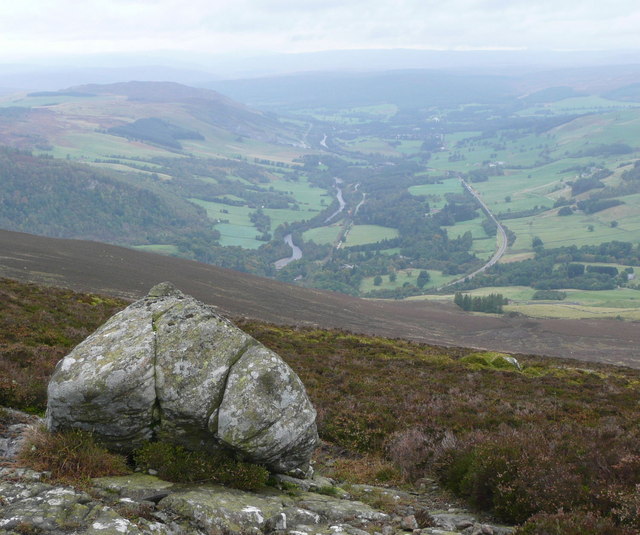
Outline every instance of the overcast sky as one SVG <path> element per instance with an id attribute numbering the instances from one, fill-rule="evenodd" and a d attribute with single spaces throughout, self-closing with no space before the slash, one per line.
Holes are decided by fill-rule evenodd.
<path id="1" fill-rule="evenodd" d="M 176 50 L 212 53 L 308 52 L 321 50 L 403 48 L 460 50 L 476 49 L 591 50 L 640 49 L 640 2 L 636 0 L 274 0 L 2 0 L 0 8 L 0 61 L 20 61 L 39 56 L 62 54 Z"/>

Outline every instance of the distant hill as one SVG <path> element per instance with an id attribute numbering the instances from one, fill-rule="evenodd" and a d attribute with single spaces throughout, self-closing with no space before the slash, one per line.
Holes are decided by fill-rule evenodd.
<path id="1" fill-rule="evenodd" d="M 214 91 L 192 87 L 173 82 L 132 81 L 107 84 L 87 84 L 74 87 L 60 92 L 64 94 L 74 93 L 79 95 L 84 94 L 94 95 L 103 94 L 123 95 L 132 100 L 151 102 L 182 102 L 193 99 L 223 102 L 232 107 L 243 107 L 228 98 Z"/>
<path id="2" fill-rule="evenodd" d="M 640 83 L 635 83 L 629 85 L 618 88 L 608 92 L 603 95 L 606 99 L 607 98 L 614 100 L 637 102 L 640 102 Z"/>
<path id="3" fill-rule="evenodd" d="M 141 297 L 157 282 L 170 280 L 184 291 L 207 303 L 218 306 L 225 314 L 236 317 L 243 316 L 283 324 L 343 328 L 351 331 L 403 338 L 452 346 L 482 347 L 486 349 L 574 358 L 636 367 L 640 367 L 640 330 L 636 324 L 627 322 L 587 320 L 533 320 L 521 317 L 476 316 L 462 312 L 454 306 L 431 303 L 365 300 L 330 292 L 302 288 L 213 266 L 171 257 L 164 257 L 99 243 L 76 240 L 53 239 L 0 230 L 0 276 L 131 298 Z"/>
<path id="4" fill-rule="evenodd" d="M 151 147 L 132 147 L 125 141 L 114 139 L 112 129 L 126 129 L 139 120 L 157 119 L 170 123 L 174 128 L 198 133 L 209 145 L 200 149 L 215 155 L 233 150 L 242 154 L 242 147 L 229 149 L 227 144 L 241 137 L 277 144 L 300 145 L 302 133 L 290 124 L 283 123 L 275 116 L 251 109 L 212 90 L 191 87 L 171 82 L 126 82 L 103 85 L 93 84 L 73 87 L 57 91 L 34 92 L 3 97 L 0 106 L 0 144 L 22 148 L 57 151 L 57 156 L 77 151 L 84 156 L 91 151 L 102 157 L 111 155 L 153 150 L 155 145 L 152 140 L 144 139 Z M 21 114 L 11 110 L 24 110 Z"/>
<path id="5" fill-rule="evenodd" d="M 392 103 L 404 108 L 451 105 L 472 102 L 484 103 L 497 101 L 516 94 L 511 87 L 511 79 L 506 76 L 450 73 L 446 71 L 420 70 L 409 70 L 368 73 L 308 73 L 241 80 L 218 81 L 210 83 L 209 87 L 230 95 L 235 99 L 256 106 L 278 109 L 282 108 L 329 107 L 339 108 Z"/>
<path id="6" fill-rule="evenodd" d="M 522 97 L 532 102 L 551 102 L 570 97 L 605 93 L 640 81 L 640 65 L 589 66 L 557 69 L 546 67 L 524 68 L 513 63 L 509 68 L 493 69 L 472 68 L 456 69 L 441 66 L 437 69 L 417 69 L 389 70 L 378 72 L 340 72 L 327 70 L 323 72 L 310 72 L 254 78 L 211 81 L 207 86 L 252 106 L 280 111 L 319 107 L 336 108 L 385 104 L 394 104 L 404 109 L 419 108 L 427 106 L 452 106 L 471 103 L 508 105 L 511 100 Z"/>
<path id="7" fill-rule="evenodd" d="M 130 101 L 140 103 L 159 103 L 174 104 L 180 106 L 195 119 L 228 130 L 233 133 L 267 141 L 277 142 L 285 129 L 279 121 L 273 117 L 249 108 L 217 92 L 208 89 L 196 88 L 172 82 L 132 82 L 101 85 L 93 84 L 71 88 L 69 91 L 99 95 L 106 95 L 125 96 Z"/>
<path id="8" fill-rule="evenodd" d="M 570 87 L 562 86 L 558 87 L 550 87 L 530 94 L 522 98 L 523 101 L 529 104 L 534 104 L 556 102 L 565 99 L 575 97 L 585 96 L 585 94 L 577 91 Z"/>

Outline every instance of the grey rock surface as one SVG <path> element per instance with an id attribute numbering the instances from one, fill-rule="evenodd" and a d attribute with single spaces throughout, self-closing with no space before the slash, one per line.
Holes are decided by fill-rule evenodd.
<path id="1" fill-rule="evenodd" d="M 96 432 L 111 448 L 121 450 L 141 445 L 144 441 L 152 438 L 155 421 L 154 406 L 156 400 L 154 362 L 155 358 L 155 345 L 151 309 L 134 305 L 117 314 L 81 343 L 58 364 L 48 387 L 47 427 L 52 431 L 74 427 Z"/>
<path id="2" fill-rule="evenodd" d="M 315 411 L 309 402 L 302 382 L 282 359 L 264 346 L 254 345 L 246 350 L 229 373 L 227 386 L 218 413 L 218 437 L 227 445 L 241 451 L 250 451 L 252 459 L 272 467 L 278 472 L 287 472 L 308 462 L 308 452 L 314 449 L 317 439 L 315 420 Z"/>
<path id="3" fill-rule="evenodd" d="M 82 490 L 50 482 L 48 474 L 14 466 L 10 455 L 0 459 L 0 535 L 23 535 L 28 532 L 46 535 L 90 534 L 111 535 L 204 535 L 214 533 L 225 533 L 229 535 L 365 535 L 371 533 L 399 535 L 408 531 L 396 513 L 410 508 L 422 510 L 417 503 L 427 497 L 394 489 L 363 485 L 349 487 L 371 500 L 371 504 L 352 499 L 344 490 L 331 486 L 333 496 L 306 491 L 310 488 L 325 492 L 333 481 L 316 475 L 312 480 L 301 480 L 286 476 L 276 478 L 284 488 L 268 487 L 259 492 L 246 492 L 214 485 L 191 485 L 171 483 L 143 473 L 133 473 L 122 476 L 95 478 Z M 446 513 L 433 511 L 433 517 L 438 519 L 437 527 L 413 531 L 414 535 L 508 535 L 513 529 L 479 522 L 473 515 L 461 510 L 450 510 Z M 375 509 L 376 497 L 388 494 L 398 499 L 392 514 Z M 6 426 L 0 429 L 0 438 L 13 437 L 26 433 Z M 34 418 L 22 414 L 20 420 L 36 422 Z M 9 422 L 18 421 L 11 414 Z"/>
<path id="4" fill-rule="evenodd" d="M 48 388 L 47 427 L 53 431 L 68 428 L 79 428 L 93 431 L 113 450 L 129 452 L 149 440 L 163 440 L 194 449 L 213 450 L 223 444 L 233 449 L 246 459 L 263 464 L 275 472 L 306 471 L 317 442 L 316 413 L 299 378 L 281 358 L 215 312 L 213 308 L 183 294 L 168 282 L 153 287 L 148 295 L 114 316 L 78 346 L 58 364 Z"/>

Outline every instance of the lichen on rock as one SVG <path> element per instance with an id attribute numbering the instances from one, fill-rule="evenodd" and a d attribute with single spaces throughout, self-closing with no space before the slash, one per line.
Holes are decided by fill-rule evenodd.
<path id="1" fill-rule="evenodd" d="M 114 316 L 78 346 L 58 364 L 48 388 L 47 426 L 52 431 L 69 428 L 79 428 L 92 431 L 111 449 L 128 452 L 151 440 L 159 440 L 182 445 L 190 449 L 213 450 L 223 445 L 237 451 L 244 459 L 263 464 L 277 472 L 307 469 L 310 457 L 317 442 L 316 413 L 299 378 L 280 357 L 218 314 L 213 308 L 185 295 L 169 283 L 162 283 L 152 288 L 147 296 Z"/>

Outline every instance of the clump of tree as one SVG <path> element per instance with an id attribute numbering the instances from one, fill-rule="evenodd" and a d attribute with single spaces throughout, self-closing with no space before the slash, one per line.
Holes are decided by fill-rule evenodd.
<path id="1" fill-rule="evenodd" d="M 595 145 L 581 151 L 576 156 L 589 156 L 593 157 L 598 156 L 605 156 L 603 157 L 628 154 L 633 152 L 633 148 L 629 145 L 625 143 L 618 142 L 616 143 Z"/>
<path id="2" fill-rule="evenodd" d="M 538 290 L 533 294 L 532 299 L 537 300 L 558 300 L 558 301 L 566 299 L 567 294 L 566 292 L 553 290 Z"/>
<path id="3" fill-rule="evenodd" d="M 503 305 L 508 304 L 508 299 L 501 294 L 493 293 L 486 296 L 472 296 L 466 293 L 456 292 L 454 298 L 454 303 L 465 311 L 473 311 L 499 314 L 503 313 Z"/>
<path id="4" fill-rule="evenodd" d="M 107 132 L 111 134 L 137 140 L 146 141 L 171 148 L 177 149 L 181 149 L 182 147 L 178 140 L 185 139 L 205 140 L 203 135 L 195 131 L 191 131 L 170 123 L 161 119 L 160 118 L 148 118 L 140 119 L 128 124 L 111 128 Z"/>
<path id="5" fill-rule="evenodd" d="M 592 214 L 606 209 L 624 204 L 624 202 L 618 199 L 594 199 L 592 198 L 587 200 L 578 202 L 577 205 L 578 208 L 588 214 Z"/>
<path id="6" fill-rule="evenodd" d="M 587 272 L 595 273 L 599 273 L 607 275 L 611 277 L 616 277 L 619 273 L 618 269 L 614 266 L 602 266 L 590 265 L 585 268 Z"/>
<path id="7" fill-rule="evenodd" d="M 622 177 L 624 180 L 629 181 L 640 180 L 640 160 L 637 160 L 634 164 L 633 168 L 623 172 Z"/>
<path id="8" fill-rule="evenodd" d="M 572 185 L 572 195 L 575 196 L 595 188 L 604 188 L 604 185 L 599 179 L 592 176 L 578 179 Z"/>
<path id="9" fill-rule="evenodd" d="M 627 242 L 613 241 L 595 245 L 574 246 L 549 249 L 538 247 L 534 258 L 511 263 L 497 264 L 472 279 L 458 284 L 457 288 L 462 291 L 480 287 L 523 286 L 530 286 L 537 290 L 551 290 L 569 288 L 596 290 L 605 290 L 612 289 L 619 285 L 627 285 L 627 277 L 621 277 L 612 270 L 599 271 L 597 266 L 587 267 L 576 262 L 618 264 L 636 266 L 640 266 L 640 245 Z"/>
<path id="10" fill-rule="evenodd" d="M 560 216 L 569 216 L 573 214 L 573 212 L 570 206 L 564 206 L 558 210 L 557 215 Z"/>

